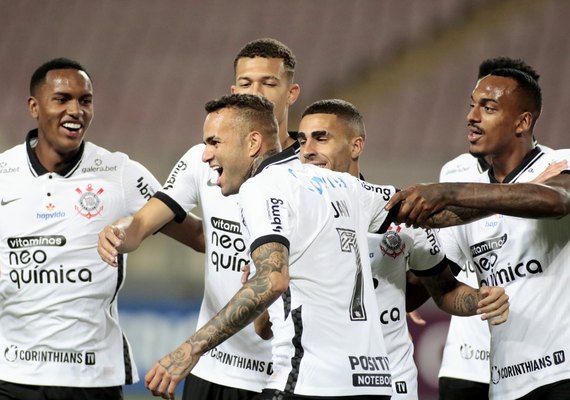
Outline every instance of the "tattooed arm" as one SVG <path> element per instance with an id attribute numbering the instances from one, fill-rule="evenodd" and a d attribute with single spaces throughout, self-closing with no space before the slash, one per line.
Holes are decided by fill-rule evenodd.
<path id="1" fill-rule="evenodd" d="M 401 202 L 397 220 L 413 226 L 443 227 L 462 224 L 496 213 L 525 218 L 560 218 L 570 213 L 570 174 L 559 174 L 541 183 L 490 184 L 480 183 L 455 183 L 421 184 L 410 187 L 395 194 L 386 206 L 388 210 Z"/>
<path id="2" fill-rule="evenodd" d="M 449 267 L 437 274 L 432 276 L 422 276 L 420 279 L 429 292 L 440 309 L 453 315 L 464 316 L 469 316 L 481 314 L 481 320 L 491 320 L 491 324 L 497 325 L 507 321 L 509 305 L 508 298 L 503 288 L 499 287 L 483 287 L 479 289 L 475 289 L 457 280 Z"/>
<path id="3" fill-rule="evenodd" d="M 176 385 L 188 375 L 203 354 L 221 343 L 253 321 L 257 317 L 287 289 L 289 284 L 288 263 L 288 250 L 284 245 L 277 243 L 268 243 L 258 247 L 252 254 L 252 259 L 256 267 L 256 274 L 244 284 L 223 309 L 175 350 L 161 359 L 145 376 L 145 384 L 154 396 L 160 396 L 167 399 L 173 399 Z"/>

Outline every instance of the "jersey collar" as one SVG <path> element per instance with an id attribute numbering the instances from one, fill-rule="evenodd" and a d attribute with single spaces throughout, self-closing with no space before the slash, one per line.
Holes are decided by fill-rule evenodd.
<path id="1" fill-rule="evenodd" d="M 50 172 L 39 161 L 33 149 L 37 143 L 38 137 L 38 129 L 34 129 L 29 131 L 26 138 L 26 147 L 30 169 L 35 176 L 40 176 Z M 66 177 L 70 176 L 78 166 L 82 158 L 84 151 L 85 144 L 83 140 L 78 151 L 73 158 L 64 164 L 55 172 L 60 175 Z"/>
<path id="2" fill-rule="evenodd" d="M 539 159 L 545 154 L 539 146 L 535 146 L 531 151 L 515 169 L 508 174 L 502 182 L 498 182 L 494 175 L 493 168 L 489 168 L 488 175 L 489 175 L 490 183 L 510 183 L 516 181 L 521 174 L 529 168 Z"/>

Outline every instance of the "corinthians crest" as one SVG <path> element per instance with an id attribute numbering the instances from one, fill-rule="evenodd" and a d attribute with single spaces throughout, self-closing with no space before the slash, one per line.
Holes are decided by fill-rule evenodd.
<path id="1" fill-rule="evenodd" d="M 88 184 L 84 192 L 79 187 L 74 190 L 80 195 L 79 202 L 78 200 L 79 205 L 75 205 L 76 211 L 83 216 L 89 219 L 98 215 L 102 212 L 103 208 L 100 197 L 99 196 L 105 191 L 101 188 L 96 191 L 94 191 L 92 184 Z"/>
<path id="2" fill-rule="evenodd" d="M 406 247 L 401 238 L 399 234 L 401 227 L 399 226 L 395 227 L 391 225 L 387 232 L 383 236 L 379 246 L 382 254 L 395 258 L 402 254 Z"/>

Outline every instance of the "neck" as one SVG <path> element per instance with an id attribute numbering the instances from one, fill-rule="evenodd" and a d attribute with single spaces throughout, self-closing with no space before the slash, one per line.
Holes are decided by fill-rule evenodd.
<path id="1" fill-rule="evenodd" d="M 283 124 L 279 125 L 279 137 L 282 149 L 285 149 L 291 146 L 295 141 L 295 139 L 291 138 L 288 131 L 287 126 L 286 124 Z"/>
<path id="2" fill-rule="evenodd" d="M 279 153 L 281 149 L 277 147 L 276 148 L 268 149 L 265 153 L 261 154 L 254 158 L 246 174 L 246 178 L 249 178 L 253 176 L 257 173 L 260 166 L 263 162 L 263 161 L 272 156 Z"/>
<path id="3" fill-rule="evenodd" d="M 516 149 L 508 154 L 503 154 L 491 156 L 490 163 L 493 170 L 493 174 L 498 182 L 503 182 L 506 177 L 516 168 L 518 167 L 529 154 L 532 150 L 532 147 L 525 147 Z"/>

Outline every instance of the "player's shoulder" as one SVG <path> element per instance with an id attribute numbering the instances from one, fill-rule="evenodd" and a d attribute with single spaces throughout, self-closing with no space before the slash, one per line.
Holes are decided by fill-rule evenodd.
<path id="1" fill-rule="evenodd" d="M 0 152 L 0 160 L 4 161 L 5 162 L 8 160 L 13 160 L 21 157 L 26 154 L 26 145 L 22 143 L 5 150 L 6 151 Z"/>
<path id="2" fill-rule="evenodd" d="M 189 148 L 184 154 L 183 158 L 196 159 L 198 159 L 201 163 L 202 161 L 202 156 L 206 147 L 207 146 L 203 143 L 198 143 Z"/>
<path id="3" fill-rule="evenodd" d="M 129 155 L 121 151 L 112 151 L 91 142 L 85 142 L 85 145 L 83 157 L 83 168 L 87 168 L 91 171 L 108 172 L 115 172 L 129 168 L 145 168 L 141 163 L 130 158 Z"/>
<path id="4" fill-rule="evenodd" d="M 558 160 L 565 159 L 569 159 L 570 157 L 570 149 L 554 149 L 540 145 L 539 144 L 540 149 L 547 155 L 549 159 Z"/>
<path id="5" fill-rule="evenodd" d="M 463 153 L 444 164 L 440 171 L 440 181 L 443 182 L 467 180 L 482 173 L 482 170 L 478 159 L 469 153 Z"/>

